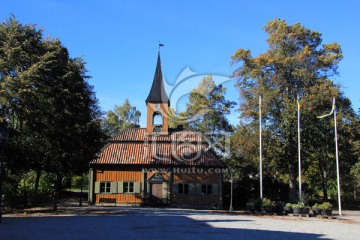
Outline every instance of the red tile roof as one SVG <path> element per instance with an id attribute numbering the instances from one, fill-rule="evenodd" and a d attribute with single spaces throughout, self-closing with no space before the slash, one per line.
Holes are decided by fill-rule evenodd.
<path id="1" fill-rule="evenodd" d="M 197 134 L 188 130 L 183 130 L 179 131 L 175 130 L 169 131 L 169 135 L 157 136 L 147 136 L 145 128 L 130 128 L 120 133 L 111 139 L 109 143 L 104 147 L 97 159 L 91 162 L 91 164 L 131 164 L 152 165 L 156 164 L 165 165 L 207 166 L 224 166 L 224 165 L 209 147 L 207 143 Z"/>
<path id="2" fill-rule="evenodd" d="M 146 128 L 129 128 L 122 132 L 117 135 L 111 139 L 112 142 L 116 141 L 129 142 L 139 141 L 142 142 L 146 141 L 169 142 L 200 142 L 207 143 L 202 139 L 203 138 L 194 132 L 189 130 L 180 130 L 182 131 L 170 130 L 170 131 L 169 135 L 153 136 L 149 136 L 146 132 Z"/>

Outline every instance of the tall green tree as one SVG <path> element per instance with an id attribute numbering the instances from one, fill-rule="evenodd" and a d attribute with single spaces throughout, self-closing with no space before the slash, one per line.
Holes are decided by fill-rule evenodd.
<path id="1" fill-rule="evenodd" d="M 9 171 L 20 174 L 32 170 L 37 172 L 36 182 L 37 186 L 42 171 L 53 173 L 59 176 L 83 173 L 86 169 L 89 161 L 93 159 L 103 143 L 103 134 L 100 124 L 100 112 L 94 92 L 88 83 L 84 61 L 79 58 L 70 58 L 67 50 L 58 39 L 44 38 L 42 31 L 37 29 L 35 25 L 23 25 L 12 16 L 0 25 L 0 120 L 11 129 L 11 137 L 7 153 Z"/>
<path id="2" fill-rule="evenodd" d="M 353 143 L 353 148 L 356 155 L 357 162 L 351 168 L 351 172 L 350 172 L 353 179 L 353 186 L 355 186 L 355 198 L 357 197 L 358 198 L 357 194 L 358 196 L 360 192 L 360 108 L 358 111 L 358 116 L 357 129 L 356 133 L 357 133 L 356 137 Z"/>
<path id="3" fill-rule="evenodd" d="M 113 136 L 122 131 L 128 128 L 133 127 L 139 124 L 140 119 L 141 115 L 141 112 L 131 105 L 128 99 L 127 98 L 123 104 L 119 106 L 115 106 L 114 109 L 107 112 L 103 124 L 105 129 L 109 136 Z"/>
<path id="4" fill-rule="evenodd" d="M 264 141 L 264 172 L 269 176 L 280 173 L 279 179 L 289 183 L 289 200 L 293 202 L 297 201 L 297 140 L 297 95 L 301 95 L 302 149 L 305 173 L 309 168 L 312 172 L 303 180 L 310 184 L 315 184 L 313 176 L 323 176 L 327 179 L 320 179 L 325 196 L 332 173 L 336 171 L 332 165 L 334 157 L 333 126 L 332 118 L 320 120 L 315 118 L 331 110 L 332 96 L 337 98 L 338 119 L 340 126 L 342 146 L 340 150 L 343 157 L 342 166 L 343 173 L 349 170 L 352 161 L 351 154 L 346 147 L 351 146 L 350 141 L 344 137 L 354 126 L 354 112 L 349 101 L 340 90 L 340 86 L 333 83 L 331 77 L 337 74 L 337 67 L 343 56 L 340 46 L 336 43 L 322 44 L 321 34 L 306 28 L 299 23 L 288 25 L 284 20 L 276 19 L 268 22 L 264 29 L 269 36 L 267 40 L 268 50 L 256 57 L 252 56 L 250 50 L 238 49 L 232 57 L 232 65 L 239 65 L 232 75 L 236 78 L 240 96 L 240 106 L 241 120 L 239 128 L 251 133 L 250 142 L 257 142 L 241 151 L 243 158 L 248 161 L 258 162 L 258 143 L 259 133 L 258 129 L 259 95 L 263 97 L 263 109 Z M 317 164 L 311 160 L 318 160 Z M 345 173 L 342 178 L 347 178 Z"/>
<path id="5" fill-rule="evenodd" d="M 182 119 L 185 125 L 189 128 L 195 131 L 203 134 L 214 147 L 219 147 L 225 143 L 223 141 L 228 132 L 233 131 L 233 129 L 227 118 L 227 116 L 236 103 L 228 100 L 225 98 L 226 90 L 222 85 L 215 85 L 211 75 L 208 75 L 202 79 L 197 88 L 190 91 L 189 101 L 186 105 L 186 111 L 180 114 L 180 119 Z"/>

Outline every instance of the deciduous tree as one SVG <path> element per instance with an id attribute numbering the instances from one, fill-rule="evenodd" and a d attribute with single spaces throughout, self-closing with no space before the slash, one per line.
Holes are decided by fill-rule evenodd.
<path id="1" fill-rule="evenodd" d="M 185 125 L 195 131 L 203 134 L 214 147 L 219 148 L 224 144 L 224 136 L 227 136 L 228 132 L 234 131 L 227 118 L 227 116 L 236 103 L 225 99 L 226 88 L 221 85 L 216 86 L 210 74 L 209 76 L 204 77 L 196 89 L 194 89 L 190 92 L 189 101 L 186 105 L 186 111 L 180 114 L 180 119 L 182 119 Z"/>
<path id="2" fill-rule="evenodd" d="M 31 169 L 37 172 L 36 183 L 38 187 L 41 171 L 46 171 L 60 176 L 83 173 L 87 168 L 88 162 L 93 159 L 103 143 L 103 135 L 100 125 L 100 111 L 95 94 L 87 81 L 85 62 L 79 58 L 70 58 L 68 51 L 59 40 L 50 38 L 44 39 L 42 30 L 38 30 L 35 25 L 23 25 L 12 16 L 0 25 L 0 120 L 10 128 L 11 132 L 7 154 L 8 164 L 8 170 L 21 174 Z"/>
<path id="3" fill-rule="evenodd" d="M 332 117 L 320 120 L 316 117 L 330 111 L 333 97 L 337 99 L 338 118 L 342 144 L 340 148 L 342 159 L 343 180 L 345 179 L 348 166 L 352 164 L 351 153 L 348 148 L 350 144 L 347 133 L 354 127 L 354 112 L 351 107 L 351 103 L 343 94 L 339 85 L 333 83 L 331 77 L 337 74 L 337 67 L 343 56 L 340 46 L 336 43 L 323 44 L 321 34 L 306 28 L 299 23 L 289 25 L 284 20 L 276 19 L 268 22 L 264 29 L 268 36 L 268 50 L 256 57 L 252 56 L 250 50 L 238 49 L 232 57 L 232 65 L 238 65 L 232 76 L 236 78 L 240 96 L 240 110 L 242 120 L 239 127 L 251 133 L 250 139 L 244 142 L 257 142 L 241 151 L 244 160 L 258 162 L 258 143 L 259 133 L 258 129 L 259 99 L 260 94 L 263 99 L 263 117 L 264 171 L 273 176 L 280 173 L 282 181 L 289 181 L 289 200 L 293 202 L 297 201 L 296 191 L 298 173 L 297 168 L 297 95 L 301 96 L 302 150 L 305 177 L 304 181 L 308 184 L 314 184 L 318 186 L 322 182 L 325 195 L 330 180 L 335 179 L 333 174 L 337 170 L 333 167 L 334 161 L 334 135 Z M 317 183 L 314 182 L 315 176 L 322 178 Z M 238 145 L 239 150 L 244 146 Z"/>
<path id="4" fill-rule="evenodd" d="M 119 106 L 115 106 L 113 110 L 108 111 L 104 120 L 104 127 L 106 130 L 109 136 L 113 136 L 121 131 L 122 131 L 128 128 L 133 127 L 139 124 L 140 119 L 141 115 L 141 112 L 136 109 L 136 107 L 132 106 L 129 101 L 127 98 L 123 104 Z"/>

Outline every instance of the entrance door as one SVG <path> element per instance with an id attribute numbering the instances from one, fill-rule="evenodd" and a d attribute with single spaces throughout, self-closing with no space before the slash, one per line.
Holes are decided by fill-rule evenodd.
<path id="1" fill-rule="evenodd" d="M 163 194 L 163 184 L 161 183 L 152 183 L 151 186 L 151 199 L 156 202 L 160 203 L 162 202 Z"/>
<path id="2" fill-rule="evenodd" d="M 161 173 L 154 173 L 147 181 L 147 190 L 149 198 L 150 201 L 157 204 L 163 204 L 168 202 L 167 199 L 167 189 L 168 185 L 167 182 L 164 178 Z"/>

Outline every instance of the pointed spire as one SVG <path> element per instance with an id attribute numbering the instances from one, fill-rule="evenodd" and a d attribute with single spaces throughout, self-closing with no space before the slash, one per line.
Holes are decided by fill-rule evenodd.
<path id="1" fill-rule="evenodd" d="M 168 97 L 166 93 L 163 81 L 161 66 L 160 53 L 159 51 L 158 54 L 157 64 L 154 77 L 152 86 L 149 94 L 146 100 L 146 103 L 150 102 L 153 103 L 168 103 L 170 107 L 170 102 Z"/>

